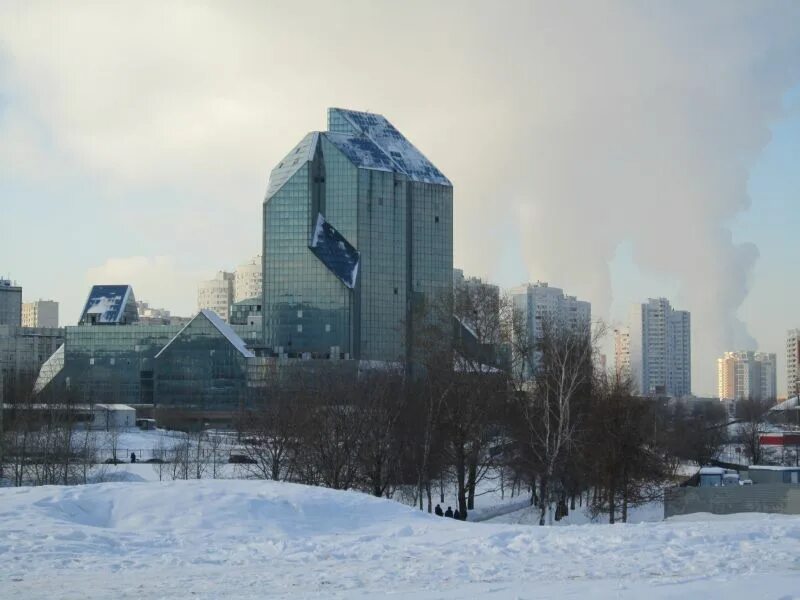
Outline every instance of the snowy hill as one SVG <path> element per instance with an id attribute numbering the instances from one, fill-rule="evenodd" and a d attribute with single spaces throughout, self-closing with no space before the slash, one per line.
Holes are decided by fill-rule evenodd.
<path id="1" fill-rule="evenodd" d="M 542 528 L 518 525 L 464 523 L 426 515 L 397 503 L 360 494 L 274 482 L 205 480 L 180 482 L 114 483 L 69 487 L 11 488 L 0 489 L 0 580 L 7 598 L 264 598 L 373 598 L 392 593 L 396 598 L 640 598 L 724 597 L 729 598 L 800 598 L 800 518 L 771 515 L 696 516 L 689 520 L 609 526 L 599 525 Z"/>

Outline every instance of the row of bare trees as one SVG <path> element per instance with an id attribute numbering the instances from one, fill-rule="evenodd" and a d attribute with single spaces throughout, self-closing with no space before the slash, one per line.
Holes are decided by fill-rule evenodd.
<path id="1" fill-rule="evenodd" d="M 11 485 L 47 485 L 84 483 L 88 481 L 100 450 L 97 436 L 93 435 L 83 426 L 81 413 L 77 410 L 72 398 L 66 395 L 57 402 L 46 404 L 39 403 L 32 392 L 33 376 L 28 378 L 20 377 L 13 388 L 5 390 L 5 399 L 0 427 L 0 479 Z"/>
<path id="2" fill-rule="evenodd" d="M 472 512 L 483 480 L 498 477 L 513 490 L 525 489 L 538 509 L 540 524 L 564 515 L 585 499 L 594 514 L 608 513 L 610 520 L 626 520 L 629 508 L 656 498 L 665 482 L 673 478 L 679 459 L 705 462 L 716 455 L 725 425 L 713 414 L 706 419 L 659 401 L 636 398 L 630 382 L 611 377 L 597 368 L 596 348 L 603 329 L 586 323 L 567 324 L 543 317 L 533 342 L 529 327 L 510 303 L 489 288 L 473 287 L 436 307 L 425 307 L 428 318 L 419 318 L 414 334 L 417 351 L 412 365 L 383 366 L 350 378 L 328 374 L 269 389 L 239 420 L 239 437 L 250 464 L 244 466 L 253 477 L 294 481 L 340 489 L 357 488 L 381 497 L 402 494 L 424 510 L 432 511 L 434 503 L 444 501 L 445 489 L 454 489 L 459 513 Z M 456 315 L 452 322 L 435 315 Z M 491 354 L 498 348 L 506 348 L 505 354 Z"/>

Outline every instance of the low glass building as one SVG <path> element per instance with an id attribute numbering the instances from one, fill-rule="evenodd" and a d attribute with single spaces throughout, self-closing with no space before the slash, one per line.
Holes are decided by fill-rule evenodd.
<path id="1" fill-rule="evenodd" d="M 110 326 L 82 325 L 66 328 L 65 344 L 42 366 L 35 388 L 45 402 L 67 393 L 71 400 L 82 404 L 115 403 L 185 409 L 232 410 L 246 400 L 249 365 L 255 356 L 236 333 L 211 310 L 202 310 L 185 327 L 165 325 L 124 325 Z"/>

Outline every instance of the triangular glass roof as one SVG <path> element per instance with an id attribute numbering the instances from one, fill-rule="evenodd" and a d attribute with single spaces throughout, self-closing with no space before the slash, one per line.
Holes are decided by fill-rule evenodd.
<path id="1" fill-rule="evenodd" d="M 188 323 L 156 354 L 155 358 L 159 358 L 176 340 L 180 338 L 185 331 L 192 326 L 195 321 L 202 318 L 208 320 L 231 344 L 240 354 L 246 358 L 254 358 L 255 354 L 247 348 L 245 343 L 228 324 L 223 321 L 216 313 L 208 309 L 203 309 Z"/>
<path id="2" fill-rule="evenodd" d="M 307 162 L 312 160 L 318 138 L 318 132 L 311 132 L 304 137 L 284 158 L 272 171 L 270 175 L 266 197 L 268 199 L 274 195 L 288 180 L 293 175 Z"/>

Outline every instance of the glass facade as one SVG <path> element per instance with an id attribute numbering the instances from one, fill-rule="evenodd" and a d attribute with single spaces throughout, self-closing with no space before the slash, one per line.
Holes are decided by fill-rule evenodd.
<path id="1" fill-rule="evenodd" d="M 262 312 L 262 300 L 259 296 L 242 300 L 233 304 L 231 307 L 229 322 L 232 325 L 246 325 L 251 322 L 253 317 L 261 318 Z"/>
<path id="2" fill-rule="evenodd" d="M 425 299 L 430 301 L 450 293 L 452 282 L 452 187 L 448 179 L 382 116 L 339 109 L 329 109 L 329 131 L 309 133 L 272 172 L 263 208 L 264 230 L 263 247 L 264 341 L 278 355 L 324 357 L 338 356 L 369 360 L 398 360 L 407 356 L 406 340 L 414 302 Z M 320 214 L 341 239 L 341 254 L 333 260 L 318 254 L 314 245 Z M 357 251 L 357 276 L 342 276 L 340 266 L 351 263 Z"/>
<path id="3" fill-rule="evenodd" d="M 235 410 L 245 399 L 244 393 L 247 388 L 247 360 L 255 357 L 247 350 L 238 338 L 232 340 L 233 331 L 223 323 L 224 328 L 202 312 L 155 356 L 155 398 L 157 407 L 202 410 Z"/>
<path id="4" fill-rule="evenodd" d="M 67 390 L 75 401 L 88 404 L 99 403 L 152 404 L 158 407 L 175 407 L 190 409 L 229 410 L 237 408 L 248 385 L 248 362 L 256 359 L 235 331 L 210 311 L 202 311 L 185 327 L 168 325 L 78 326 L 66 328 L 66 342 L 43 364 L 35 390 L 56 397 L 61 390 Z"/>
<path id="5" fill-rule="evenodd" d="M 80 403 L 96 403 L 152 404 L 154 400 L 154 383 L 155 355 L 181 330 L 180 326 L 157 325 L 103 326 L 81 325 L 67 328 L 62 371 L 58 378 Z"/>

